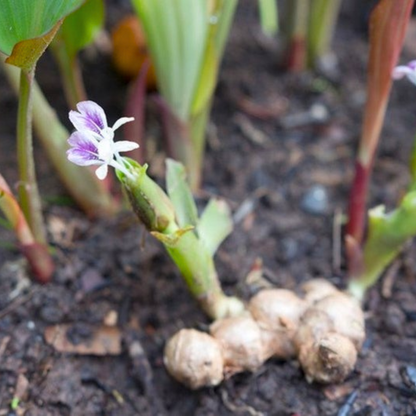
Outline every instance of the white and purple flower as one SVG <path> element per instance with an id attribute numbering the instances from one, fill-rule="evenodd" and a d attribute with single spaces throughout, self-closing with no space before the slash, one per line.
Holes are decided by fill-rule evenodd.
<path id="1" fill-rule="evenodd" d="M 406 76 L 412 83 L 416 85 L 416 60 L 412 60 L 414 61 L 410 61 L 407 65 L 403 65 L 395 67 L 392 74 L 393 79 L 398 80 L 396 79 L 401 79 Z"/>
<path id="2" fill-rule="evenodd" d="M 129 141 L 122 141 L 114 142 L 114 131 L 124 124 L 135 119 L 124 117 L 117 120 L 113 127 L 108 127 L 107 120 L 104 110 L 97 104 L 91 101 L 84 101 L 77 104 L 77 111 L 70 111 L 69 118 L 77 130 L 69 137 L 68 142 L 71 147 L 67 152 L 68 160 L 80 166 L 85 166 L 98 165 L 96 172 L 97 177 L 102 180 L 107 176 L 109 165 L 121 171 L 127 176 L 131 176 L 127 168 L 128 163 L 121 157 L 119 153 L 133 150 L 139 147 L 139 144 Z"/>

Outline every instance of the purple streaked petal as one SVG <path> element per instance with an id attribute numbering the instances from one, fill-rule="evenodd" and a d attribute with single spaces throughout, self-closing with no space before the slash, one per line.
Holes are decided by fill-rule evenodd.
<path id="1" fill-rule="evenodd" d="M 411 60 L 413 61 L 410 61 L 407 65 L 410 69 L 415 70 L 416 68 L 416 60 Z"/>
<path id="2" fill-rule="evenodd" d="M 93 135 L 88 132 L 81 132 L 75 131 L 77 132 L 72 133 L 68 140 L 68 144 L 73 147 L 86 147 L 90 149 L 94 148 L 97 149 L 98 147 L 98 141 Z"/>
<path id="3" fill-rule="evenodd" d="M 67 141 L 72 146 L 67 152 L 68 159 L 72 162 L 78 165 L 83 166 L 95 164 L 99 161 L 99 153 L 97 145 L 97 141 L 90 135 L 84 133 L 78 132 L 74 132 Z"/>
<path id="4" fill-rule="evenodd" d="M 88 130 L 98 134 L 104 129 L 108 127 L 107 123 L 107 119 L 104 110 L 99 105 L 92 101 L 84 101 L 77 104 L 77 111 L 70 111 L 69 116 L 70 120 L 78 131 Z"/>
<path id="5" fill-rule="evenodd" d="M 65 153 L 67 153 L 67 157 L 69 161 L 79 166 L 86 166 L 102 164 L 103 163 L 102 161 L 98 159 L 98 157 L 92 155 L 88 155 L 83 151 L 79 149 L 76 149 L 72 148 L 74 149 L 70 149 Z"/>
<path id="6" fill-rule="evenodd" d="M 117 153 L 124 152 L 132 151 L 133 150 L 139 148 L 139 146 L 137 143 L 130 141 L 117 141 L 119 142 L 115 142 L 114 145 L 115 150 Z"/>
<path id="7" fill-rule="evenodd" d="M 108 170 L 108 165 L 106 164 L 104 164 L 98 168 L 95 172 L 98 179 L 103 180 L 107 176 Z"/>
<path id="8" fill-rule="evenodd" d="M 118 119 L 115 123 L 112 128 L 113 131 L 117 130 L 118 128 L 127 123 L 130 122 L 134 121 L 134 117 L 123 117 L 119 119 Z"/>

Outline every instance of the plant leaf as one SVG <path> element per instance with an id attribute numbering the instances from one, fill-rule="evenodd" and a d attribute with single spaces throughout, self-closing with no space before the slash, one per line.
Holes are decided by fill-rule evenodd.
<path id="1" fill-rule="evenodd" d="M 105 12 L 103 0 L 87 0 L 81 7 L 65 19 L 56 37 L 54 42 L 60 40 L 64 42 L 68 54 L 73 57 L 81 50 L 91 43 L 102 28 L 104 23 Z"/>
<path id="2" fill-rule="evenodd" d="M 273 36 L 277 34 L 279 28 L 277 0 L 258 0 L 259 5 L 260 21 L 262 29 L 265 34 L 269 36 Z"/>
<path id="3" fill-rule="evenodd" d="M 367 166 L 372 163 L 379 139 L 392 83 L 392 72 L 397 63 L 412 10 L 414 0 L 381 0 L 372 12 L 370 20 L 370 53 L 368 67 L 367 102 L 366 103 L 362 133 L 359 149 L 358 157 L 362 164 Z"/>
<path id="4" fill-rule="evenodd" d="M 369 211 L 369 224 L 368 237 L 364 247 L 363 263 L 364 265 L 362 273 L 351 281 L 350 285 L 355 293 L 359 292 L 362 294 L 377 281 L 383 271 L 398 254 L 407 240 L 416 235 L 416 190 L 406 194 L 401 202 L 400 206 L 390 213 L 385 213 L 385 206 L 379 206 Z"/>
<path id="5" fill-rule="evenodd" d="M 233 224 L 229 207 L 223 200 L 215 199 L 211 199 L 201 216 L 200 220 L 197 227 L 198 237 L 207 248 L 211 255 L 215 253 L 219 246 L 232 231 L 233 227 Z"/>
<path id="6" fill-rule="evenodd" d="M 153 62 L 155 66 L 158 84 L 163 95 L 170 107 L 182 120 L 186 120 L 189 116 L 196 86 L 198 81 L 205 50 L 208 27 L 207 21 L 208 17 L 208 5 L 206 0 L 133 0 L 132 2 L 138 14 L 144 30 Z"/>
<path id="7" fill-rule="evenodd" d="M 180 163 L 171 159 L 167 159 L 166 163 L 167 169 L 166 175 L 167 191 L 170 199 L 174 206 L 177 220 L 180 227 L 191 226 L 196 226 L 198 219 L 197 207 L 196 206 L 193 197 L 186 179 L 186 172 L 184 166 Z"/>
<path id="8" fill-rule="evenodd" d="M 199 75 L 198 82 L 195 87 L 192 106 L 192 115 L 197 115 L 209 103 L 215 89 L 219 67 L 233 19 L 237 2 L 236 0 L 212 0 L 210 13 L 208 18 L 210 23 L 208 28 L 208 32 L 203 60 Z"/>
<path id="9" fill-rule="evenodd" d="M 62 19 L 82 4 L 84 0 L 0 0 L 0 51 L 9 56 L 5 62 L 26 69 L 32 68 L 52 39 L 56 32 Z"/>
<path id="10" fill-rule="evenodd" d="M 149 233 L 161 242 L 166 246 L 172 248 L 176 247 L 181 237 L 188 232 L 194 229 L 194 227 L 192 226 L 189 226 L 182 228 L 175 231 L 174 233 L 170 234 L 164 234 L 160 232 L 154 231 L 152 231 Z"/>

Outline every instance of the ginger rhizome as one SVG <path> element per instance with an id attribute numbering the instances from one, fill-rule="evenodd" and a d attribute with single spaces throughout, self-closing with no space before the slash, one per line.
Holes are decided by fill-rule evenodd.
<path id="1" fill-rule="evenodd" d="M 268 289 L 260 291 L 250 301 L 245 312 L 240 316 L 216 320 L 210 327 L 210 334 L 194 330 L 182 329 L 169 340 L 166 347 L 164 360 L 169 373 L 176 379 L 192 389 L 218 385 L 222 380 L 242 371 L 255 371 L 268 359 L 272 357 L 287 359 L 297 358 L 304 372 L 308 382 L 330 383 L 343 381 L 353 370 L 365 337 L 363 312 L 356 299 L 340 291 L 330 283 L 322 279 L 316 279 L 305 283 L 301 288 L 302 297 L 297 296 L 294 292 L 283 289 Z"/>

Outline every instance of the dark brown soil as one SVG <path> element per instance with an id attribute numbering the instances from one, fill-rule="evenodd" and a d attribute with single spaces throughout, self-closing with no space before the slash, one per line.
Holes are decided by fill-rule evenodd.
<path id="1" fill-rule="evenodd" d="M 162 365 L 163 344 L 177 329 L 184 327 L 206 328 L 208 321 L 191 299 L 182 280 L 159 244 L 148 236 L 143 249 L 142 231 L 132 214 L 127 212 L 110 220 L 92 222 L 63 199 L 64 194 L 40 148 L 36 150 L 41 190 L 58 269 L 51 284 L 41 287 L 27 280 L 19 252 L 5 244 L 14 241 L 10 231 L 0 230 L 0 415 L 70 415 L 74 416 L 111 415 L 236 415 L 311 416 L 416 415 L 416 245 L 409 245 L 385 278 L 367 294 L 367 338 L 355 371 L 341 386 L 308 385 L 296 362 L 268 361 L 256 374 L 239 374 L 216 388 L 189 391 L 170 378 Z M 293 290 L 299 283 L 316 276 L 324 277 L 341 286 L 345 284 L 338 238 L 333 226 L 335 216 L 345 209 L 363 111 L 367 49 L 365 36 L 357 31 L 353 20 L 345 13 L 337 31 L 334 48 L 340 67 L 328 78 L 314 73 L 288 74 L 279 69 L 275 48 L 260 35 L 253 1 L 246 0 L 241 3 L 226 55 L 215 99 L 206 159 L 201 206 L 210 194 L 225 195 L 238 219 L 234 231 L 217 254 L 218 270 L 226 291 L 247 298 L 254 291 L 244 280 L 257 256 L 263 259 L 268 283 Z M 407 165 L 415 129 L 415 89 L 405 81 L 395 84 L 371 190 L 371 205 L 383 203 L 392 208 L 408 183 Z M 100 53 L 93 57 L 84 53 L 82 62 L 89 96 L 106 108 L 112 120 L 122 115 L 127 86 L 113 71 L 107 55 Z M 76 346 L 81 344 L 112 318 L 123 339 L 120 354 L 97 356 L 58 352 L 45 342 L 45 327 L 68 323 L 67 335 Z M 14 139 L 15 99 L 2 76 L 0 84 L 0 164 L 2 173 L 12 184 L 17 181 Z M 38 78 L 51 103 L 56 106 L 63 121 L 69 126 L 56 67 L 47 55 L 39 65 Z M 308 113 L 313 105 L 328 110 L 328 119 L 318 122 L 298 115 Z M 12 412 L 10 403 L 25 380 L 29 383 L 17 410 Z M 323 203 L 312 197 L 323 193 L 328 197 Z M 123 13 L 119 10 L 110 16 L 112 22 Z"/>

